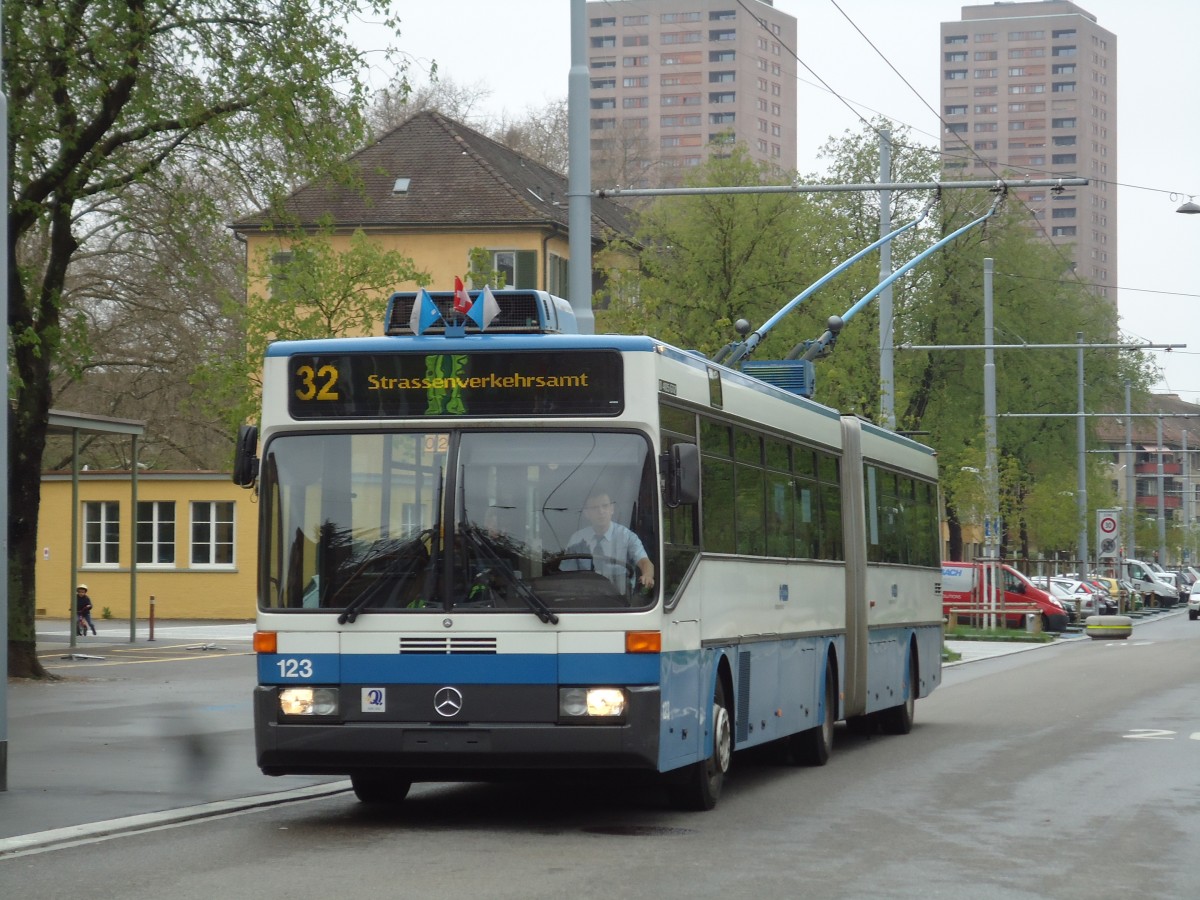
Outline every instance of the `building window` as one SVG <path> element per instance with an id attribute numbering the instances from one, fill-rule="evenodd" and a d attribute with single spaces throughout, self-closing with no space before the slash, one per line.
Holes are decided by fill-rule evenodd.
<path id="1" fill-rule="evenodd" d="M 197 501 L 192 503 L 192 517 L 191 566 L 232 566 L 234 562 L 234 501 Z"/>
<path id="2" fill-rule="evenodd" d="M 665 45 L 670 44 L 699 43 L 702 39 L 702 34 L 698 31 L 688 31 L 684 32 L 665 32 L 660 35 L 660 43 Z"/>
<path id="3" fill-rule="evenodd" d="M 997 60 L 998 56 L 997 51 L 975 51 L 973 57 L 976 62 L 989 61 Z"/>
<path id="4" fill-rule="evenodd" d="M 998 69 L 994 68 L 989 69 L 975 69 L 973 74 L 975 78 L 994 78 L 998 77 Z"/>
<path id="5" fill-rule="evenodd" d="M 1076 226 L 1059 226 L 1051 228 L 1051 237 L 1060 237 L 1075 236 L 1077 231 Z"/>
<path id="6" fill-rule="evenodd" d="M 1076 29 L 1057 29 L 1052 31 L 1052 39 L 1062 39 L 1075 37 L 1077 33 Z"/>
<path id="7" fill-rule="evenodd" d="M 718 11 L 709 11 L 709 21 L 734 21 L 736 18 L 736 10 L 718 10 Z"/>
<path id="8" fill-rule="evenodd" d="M 613 90 L 616 86 L 616 78 L 611 77 L 592 78 L 590 84 L 592 90 Z"/>
<path id="9" fill-rule="evenodd" d="M 978 122 L 974 124 L 974 131 L 978 133 L 985 132 L 993 132 L 998 131 L 998 124 L 995 122 Z"/>
<path id="10" fill-rule="evenodd" d="M 1055 207 L 1052 212 L 1052 218 L 1058 219 L 1065 218 L 1074 218 L 1076 215 L 1076 208 L 1072 207 L 1063 207 L 1059 208 Z"/>
<path id="11" fill-rule="evenodd" d="M 503 287 L 521 289 L 535 289 L 539 288 L 537 273 L 537 251 L 501 250 L 492 250 L 492 268 L 504 277 Z"/>
<path id="12" fill-rule="evenodd" d="M 709 63 L 730 63 L 735 61 L 736 55 L 734 50 L 709 51 Z"/>
<path id="13" fill-rule="evenodd" d="M 1075 146 L 1077 142 L 1076 136 L 1072 135 L 1068 136 L 1057 136 L 1053 137 L 1052 142 L 1054 146 Z"/>
<path id="14" fill-rule="evenodd" d="M 947 35 L 944 39 L 944 43 L 947 45 L 952 45 L 967 44 L 967 35 L 963 35 Z"/>
<path id="15" fill-rule="evenodd" d="M 968 127 L 967 123 L 963 123 L 953 123 L 946 126 L 946 132 L 953 134 L 966 134 Z"/>
<path id="16" fill-rule="evenodd" d="M 976 86 L 973 91 L 973 96 L 977 97 L 996 96 L 998 93 L 999 88 L 995 85 L 988 86 Z"/>
<path id="17" fill-rule="evenodd" d="M 175 503 L 171 501 L 137 502 L 136 544 L 137 550 L 136 556 L 138 565 L 175 565 Z"/>
<path id="18" fill-rule="evenodd" d="M 622 37 L 622 47 L 648 46 L 649 42 L 648 35 L 643 34 L 641 35 L 627 35 Z"/>
<path id="19" fill-rule="evenodd" d="M 616 128 L 616 118 L 596 118 L 594 117 L 590 119 L 590 130 L 603 130 Z"/>
<path id="20" fill-rule="evenodd" d="M 714 71 L 709 73 L 709 83 L 731 83 L 735 82 L 735 71 Z"/>
<path id="21" fill-rule="evenodd" d="M 1074 74 L 1076 71 L 1076 64 L 1060 64 L 1052 66 L 1052 75 L 1065 75 Z"/>
<path id="22" fill-rule="evenodd" d="M 1057 82 L 1052 84 L 1052 92 L 1059 93 L 1073 93 L 1076 89 L 1076 82 Z"/>
<path id="23" fill-rule="evenodd" d="M 1045 47 L 1028 47 L 1026 48 L 1014 48 L 1009 50 L 1008 55 L 1008 59 L 1044 58 L 1045 54 Z"/>
<path id="24" fill-rule="evenodd" d="M 945 70 L 944 75 L 946 80 L 966 80 L 968 73 L 966 69 L 956 69 L 954 70 Z"/>
<path id="25" fill-rule="evenodd" d="M 735 113 L 731 112 L 723 112 L 719 113 L 709 113 L 709 125 L 733 124 L 735 121 Z"/>
<path id="26" fill-rule="evenodd" d="M 730 91 L 728 92 L 709 92 L 709 104 L 723 104 L 736 102 L 736 96 L 735 92 Z"/>
<path id="27" fill-rule="evenodd" d="M 719 30 L 709 30 L 709 41 L 732 41 L 736 39 L 736 29 L 721 29 Z"/>
<path id="28" fill-rule="evenodd" d="M 945 114 L 950 116 L 959 115 L 966 115 L 968 110 L 967 105 L 963 104 L 961 105 L 949 105 L 945 107 Z M 978 106 L 976 111 L 979 111 Z"/>
<path id="29" fill-rule="evenodd" d="M 623 66 L 628 67 L 645 67 L 649 65 L 649 56 L 627 56 L 623 58 Z"/>
<path id="30" fill-rule="evenodd" d="M 622 17 L 622 26 L 640 26 L 649 24 L 649 15 L 630 15 Z"/>
<path id="31" fill-rule="evenodd" d="M 1022 31 L 1010 32 L 1008 36 L 1010 41 L 1039 40 L 1044 40 L 1044 30 L 1032 30 L 1030 31 Z"/>
<path id="32" fill-rule="evenodd" d="M 83 564 L 87 566 L 117 566 L 119 557 L 119 503 L 115 501 L 84 501 L 84 555 Z"/>
<path id="33" fill-rule="evenodd" d="M 1052 154 L 1052 165 L 1072 165 L 1076 163 L 1078 157 L 1073 153 L 1066 153 L 1062 154 Z"/>
<path id="34" fill-rule="evenodd" d="M 649 76 L 636 76 L 634 77 L 624 77 L 622 83 L 623 87 L 628 88 L 643 88 L 648 87 L 649 81 Z"/>
<path id="35" fill-rule="evenodd" d="M 616 20 L 614 15 L 610 17 L 600 17 L 590 19 L 590 27 L 595 28 L 616 27 Z"/>
<path id="36" fill-rule="evenodd" d="M 615 48 L 616 44 L 616 38 L 612 35 L 600 36 L 591 38 L 590 43 L 591 48 L 596 49 L 606 49 Z"/>
<path id="37" fill-rule="evenodd" d="M 1074 117 L 1064 117 L 1062 118 L 1056 118 L 1052 119 L 1052 128 L 1073 128 L 1077 127 L 1077 119 Z"/>
<path id="38" fill-rule="evenodd" d="M 998 111 L 998 104 L 992 103 L 990 104 L 974 104 L 974 114 L 996 114 Z M 963 114 L 967 113 L 965 104 L 961 109 L 963 110 Z"/>
<path id="39" fill-rule="evenodd" d="M 606 98 L 594 98 L 590 100 L 590 108 L 596 110 L 616 109 L 616 100 L 612 97 Z"/>
<path id="40" fill-rule="evenodd" d="M 1075 57 L 1077 54 L 1077 48 L 1074 46 L 1066 46 L 1062 47 L 1053 47 L 1051 53 L 1052 57 Z"/>
<path id="41" fill-rule="evenodd" d="M 974 35 L 974 43 L 986 43 L 995 42 L 997 38 L 997 33 L 982 33 Z"/>
<path id="42" fill-rule="evenodd" d="M 627 109 L 632 108 L 644 108 L 648 106 L 648 97 L 643 96 L 641 97 L 624 97 L 622 103 L 622 107 Z"/>
<path id="43" fill-rule="evenodd" d="M 956 52 L 948 52 L 944 54 L 944 61 L 952 63 L 963 62 L 967 61 L 967 51 L 958 51 Z"/>
<path id="44" fill-rule="evenodd" d="M 615 57 L 594 57 L 589 60 L 591 69 L 607 69 L 616 67 L 616 61 Z"/>

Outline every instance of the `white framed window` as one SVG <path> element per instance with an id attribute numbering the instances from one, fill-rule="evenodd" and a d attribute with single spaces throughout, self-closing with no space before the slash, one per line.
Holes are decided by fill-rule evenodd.
<path id="1" fill-rule="evenodd" d="M 175 550 L 175 501 L 138 501 L 137 506 L 136 539 L 136 559 L 139 566 L 164 566 L 173 567 L 176 561 Z"/>
<path id="2" fill-rule="evenodd" d="M 119 523 L 119 503 L 115 501 L 88 501 L 83 503 L 84 511 L 84 551 L 83 566 L 109 566 L 114 567 L 118 565 L 120 532 Z"/>
<path id="3" fill-rule="evenodd" d="M 234 549 L 234 513 L 235 503 L 231 501 L 193 501 L 191 505 L 191 567 L 231 567 L 235 564 Z"/>

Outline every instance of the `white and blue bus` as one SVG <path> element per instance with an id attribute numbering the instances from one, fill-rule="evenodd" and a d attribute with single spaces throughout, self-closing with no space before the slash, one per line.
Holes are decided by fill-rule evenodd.
<path id="1" fill-rule="evenodd" d="M 385 336 L 274 343 L 265 354 L 261 427 L 243 427 L 233 479 L 260 494 L 255 732 L 258 765 L 267 774 L 346 774 L 364 802 L 399 802 L 414 782 L 483 780 L 556 771 L 656 772 L 679 807 L 705 809 L 715 805 L 735 751 L 774 742 L 794 760 L 821 765 L 831 753 L 835 720 L 901 734 L 912 728 L 915 699 L 928 695 L 941 679 L 939 500 L 934 451 L 909 439 L 648 337 L 578 334 L 567 302 L 538 291 L 496 291 L 491 320 L 456 322 L 452 294 L 400 293 L 390 299 Z M 436 305 L 433 325 L 413 309 Z M 603 531 L 621 547 L 594 546 Z"/>

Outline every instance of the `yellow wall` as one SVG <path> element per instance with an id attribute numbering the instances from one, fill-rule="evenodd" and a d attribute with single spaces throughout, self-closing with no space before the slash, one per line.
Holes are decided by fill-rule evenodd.
<path id="1" fill-rule="evenodd" d="M 429 274 L 430 281 L 426 288 L 435 291 L 453 290 L 455 276 L 465 279 L 469 264 L 469 251 L 479 246 L 491 250 L 536 251 L 538 255 L 537 276 L 537 289 L 547 290 L 547 253 L 569 260 L 569 243 L 566 235 L 555 235 L 544 245 L 546 231 L 529 229 L 508 231 L 447 231 L 425 230 L 415 233 L 370 233 L 381 249 L 397 251 L 412 259 L 416 268 Z M 288 247 L 287 237 L 276 233 L 247 232 L 246 237 L 248 269 L 252 275 L 262 271 L 264 259 Z M 331 245 L 340 253 L 348 248 L 350 235 L 338 234 L 331 237 Z M 249 292 L 265 295 L 266 287 L 262 279 L 252 279 Z M 393 291 L 415 290 L 421 286 L 407 281 L 391 287 Z M 380 318 L 383 314 L 386 297 L 380 300 Z"/>
<path id="2" fill-rule="evenodd" d="M 157 619 L 254 619 L 256 608 L 255 578 L 258 506 L 251 491 L 235 486 L 227 473 L 178 473 L 142 472 L 138 480 L 138 502 L 175 500 L 175 562 L 173 566 L 138 566 L 136 577 L 136 616 L 146 620 L 152 594 L 155 598 L 155 614 Z M 94 604 L 93 619 L 99 622 L 105 607 L 117 618 L 128 618 L 131 606 L 132 509 L 130 480 L 128 472 L 80 472 L 76 581 L 87 584 Z M 73 591 L 71 572 L 71 475 L 54 473 L 42 476 L 36 604 L 39 617 L 68 618 Z M 191 503 L 195 501 L 232 501 L 234 505 L 234 559 L 232 567 L 195 568 L 191 564 Z M 84 566 L 84 516 L 82 504 L 89 501 L 117 501 L 120 542 L 116 566 Z"/>

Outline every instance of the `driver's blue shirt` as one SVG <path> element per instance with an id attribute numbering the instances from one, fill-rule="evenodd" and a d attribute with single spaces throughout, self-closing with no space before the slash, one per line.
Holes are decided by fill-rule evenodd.
<path id="1" fill-rule="evenodd" d="M 592 527 L 582 528 L 570 536 L 566 553 L 588 554 L 592 556 L 592 565 L 583 559 L 565 559 L 560 566 L 561 570 L 568 571 L 593 569 L 606 577 L 623 592 L 635 585 L 637 578 L 637 563 L 648 556 L 639 537 L 630 529 L 613 521 L 605 533 L 598 535 Z"/>

